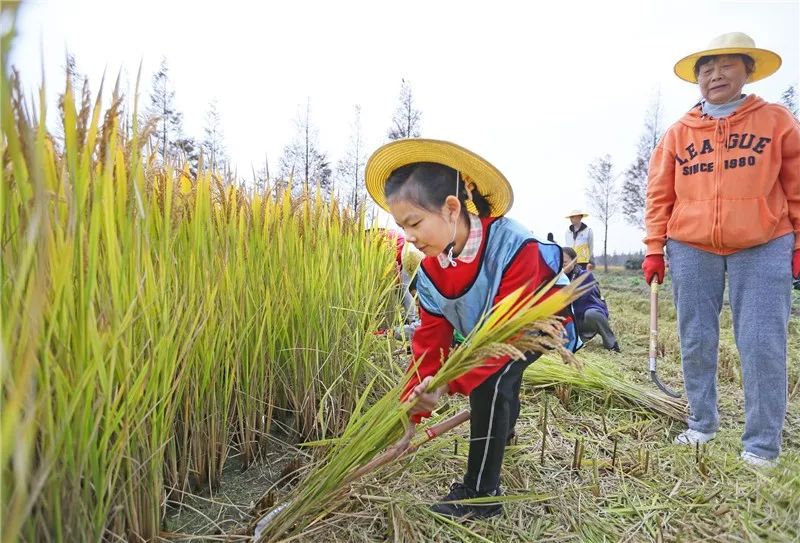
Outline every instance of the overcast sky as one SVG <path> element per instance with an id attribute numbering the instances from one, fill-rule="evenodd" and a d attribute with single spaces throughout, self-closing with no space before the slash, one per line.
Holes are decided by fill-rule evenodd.
<path id="1" fill-rule="evenodd" d="M 274 172 L 282 149 L 294 135 L 296 117 L 308 98 L 322 149 L 335 165 L 348 144 L 354 104 L 361 104 L 364 134 L 370 151 L 384 143 L 403 77 L 410 82 L 422 115 L 422 136 L 454 141 L 486 157 L 508 176 L 515 191 L 515 204 L 510 214 L 543 237 L 552 230 L 561 241 L 568 222 L 562 215 L 573 207 L 590 207 L 585 195 L 587 164 L 608 152 L 619 172 L 632 161 L 648 104 L 660 90 L 664 124 L 671 124 L 699 98 L 697 87 L 677 79 L 671 68 L 680 57 L 705 47 L 713 36 L 737 30 L 753 36 L 757 46 L 772 49 L 783 57 L 783 67 L 773 76 L 744 88 L 773 102 L 799 78 L 800 14 L 799 1 L 571 1 L 557 2 L 377 1 L 142 1 L 36 0 L 23 2 L 12 59 L 30 90 L 40 82 L 43 62 L 51 98 L 62 89 L 65 52 L 70 51 L 96 91 L 104 68 L 112 79 L 122 69 L 124 85 L 133 87 L 139 63 L 143 63 L 142 97 L 146 101 L 151 75 L 166 56 L 187 134 L 200 138 L 209 100 L 217 98 L 229 154 L 242 174 L 268 157 Z M 641 250 L 641 233 L 619 219 L 611 223 L 609 251 Z M 602 226 L 591 217 L 587 221 L 595 230 L 596 254 L 602 251 Z"/>

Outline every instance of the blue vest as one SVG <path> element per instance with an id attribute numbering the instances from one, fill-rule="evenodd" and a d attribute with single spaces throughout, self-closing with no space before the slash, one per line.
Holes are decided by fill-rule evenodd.
<path id="1" fill-rule="evenodd" d="M 471 285 L 459 296 L 451 298 L 441 294 L 422 266 L 418 272 L 417 288 L 420 305 L 429 313 L 443 317 L 462 335 L 466 337 L 492 308 L 496 296 L 505 270 L 513 261 L 523 246 L 530 242 L 538 243 L 540 255 L 557 277 L 556 285 L 565 286 L 569 284 L 569 280 L 561 271 L 563 266 L 561 249 L 557 244 L 540 241 L 519 223 L 505 217 L 501 217 L 488 225 L 485 233 L 487 237 L 479 265 L 477 275 Z M 576 332 L 574 322 L 570 322 L 566 326 L 568 337 L 567 347 L 573 351 L 580 347 L 580 340 Z"/>

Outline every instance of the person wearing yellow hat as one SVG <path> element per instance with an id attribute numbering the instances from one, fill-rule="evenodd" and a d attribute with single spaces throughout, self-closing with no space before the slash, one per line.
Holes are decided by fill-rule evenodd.
<path id="1" fill-rule="evenodd" d="M 450 142 L 415 138 L 392 142 L 376 150 L 367 162 L 365 177 L 368 192 L 378 205 L 389 212 L 405 232 L 407 242 L 413 243 L 425 256 L 420 264 L 416 283 L 421 323 L 411 338 L 414 365 L 403 398 L 418 401 L 411 413 L 412 424 L 429 415 L 444 392 L 469 395 L 471 415 L 467 470 L 462 482 L 453 483 L 448 494 L 431 507 L 436 513 L 455 518 L 484 518 L 502 513 L 502 504 L 497 502 L 461 503 L 462 500 L 500 495 L 500 472 L 506 444 L 513 431 L 520 407 L 519 394 L 523 370 L 539 356 L 531 352 L 519 360 L 504 356 L 493 358 L 438 390 L 427 392 L 427 386 L 449 354 L 455 331 L 466 337 L 493 306 L 520 287 L 531 293 L 555 279 L 556 283 L 546 296 L 569 283 L 562 271 L 561 249 L 555 244 L 541 243 L 522 225 L 504 216 L 513 203 L 513 192 L 505 176 L 486 160 L 474 153 Z M 574 323 L 568 319 L 565 326 L 569 337 L 569 348 L 577 348 L 578 340 Z"/>
<path id="2" fill-rule="evenodd" d="M 398 296 L 403 308 L 403 323 L 394 329 L 394 337 L 399 340 L 411 337 L 419 322 L 415 300 L 411 292 L 412 286 L 419 260 L 417 252 L 412 245 L 407 243 L 402 233 L 395 231 L 391 231 L 383 227 L 370 227 L 366 229 L 366 233 L 388 243 L 394 248 L 395 258 L 395 266 L 397 274 Z M 386 329 L 376 330 L 376 335 L 385 335 Z"/>
<path id="3" fill-rule="evenodd" d="M 770 76 L 781 66 L 781 57 L 774 52 L 756 47 L 753 38 L 737 31 L 714 38 L 707 48 L 691 53 L 675 63 L 674 72 L 679 78 L 697 85 L 703 98 L 666 132 L 650 158 L 645 217 L 647 251 L 643 266 L 645 280 L 662 282 L 665 274 L 664 252 L 668 253 L 680 335 L 682 367 L 691 411 L 687 429 L 675 438 L 676 443 L 694 445 L 714 439 L 719 426 L 716 381 L 720 313 L 727 279 L 736 343 L 740 355 L 745 399 L 745 418 L 742 459 L 754 466 L 772 466 L 779 455 L 787 401 L 787 349 L 792 277 L 800 276 L 800 125 L 787 108 L 741 92 L 745 84 Z"/>
<path id="4" fill-rule="evenodd" d="M 593 230 L 582 220 L 590 215 L 586 212 L 578 209 L 573 209 L 564 217 L 570 220 L 570 224 L 565 234 L 565 242 L 564 247 L 570 247 L 574 249 L 578 256 L 577 264 L 590 272 L 594 267 L 593 238 Z"/>

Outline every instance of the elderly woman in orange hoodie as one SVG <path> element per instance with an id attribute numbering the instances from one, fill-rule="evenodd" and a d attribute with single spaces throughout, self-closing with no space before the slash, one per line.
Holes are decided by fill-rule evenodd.
<path id="1" fill-rule="evenodd" d="M 716 384 L 719 320 L 727 274 L 735 337 L 741 360 L 745 399 L 745 419 L 742 459 L 754 466 L 773 466 L 779 454 L 787 401 L 787 344 L 792 278 L 800 275 L 800 124 L 785 107 L 742 93 L 743 84 L 767 77 L 779 69 L 782 60 L 776 53 L 755 47 L 753 40 L 743 33 L 730 33 L 714 38 L 708 48 L 681 59 L 674 67 L 677 77 L 698 85 L 703 99 L 668 130 L 651 156 L 646 203 L 646 236 L 647 254 L 643 266 L 645 281 L 664 281 L 664 249 L 669 257 L 680 337 L 685 386 L 691 410 L 687 430 L 675 437 L 676 443 L 692 445 L 713 439 L 719 427 Z"/>

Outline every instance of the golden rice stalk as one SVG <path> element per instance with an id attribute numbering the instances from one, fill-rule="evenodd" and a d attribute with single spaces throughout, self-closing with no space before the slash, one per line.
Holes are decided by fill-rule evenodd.
<path id="1" fill-rule="evenodd" d="M 397 441 L 405 431 L 409 422 L 409 412 L 413 404 L 399 401 L 409 378 L 408 374 L 404 380 L 367 410 L 363 411 L 370 392 L 370 387 L 363 393 L 341 438 L 337 439 L 326 458 L 314 469 L 287 502 L 269 517 L 269 522 L 261 523 L 259 541 L 268 541 L 297 534 L 338 506 L 346 492 L 350 475 L 369 462 L 379 453 Z M 486 357 L 507 354 L 519 355 L 531 349 L 555 349 L 563 352 L 563 329 L 553 316 L 582 293 L 581 285 L 574 283 L 543 299 L 543 295 L 552 286 L 552 282 L 533 294 L 524 295 L 522 288 L 502 300 L 479 324 L 460 347 L 454 350 L 434 377 L 428 389 L 433 390 L 455 379 L 476 367 L 486 363 Z"/>
<path id="2" fill-rule="evenodd" d="M 672 398 L 660 393 L 651 387 L 635 384 L 618 371 L 608 359 L 592 353 L 580 352 L 579 357 L 583 363 L 582 372 L 566 366 L 551 355 L 544 355 L 525 370 L 523 378 L 526 382 L 536 387 L 547 387 L 569 385 L 577 389 L 605 394 L 611 394 L 613 398 L 625 404 L 640 406 L 680 421 L 685 421 L 687 413 L 687 406 L 684 400 Z"/>
<path id="3" fill-rule="evenodd" d="M 117 92 L 108 111 L 96 100 L 74 95 L 69 79 L 61 104 L 63 138 L 54 139 L 48 132 L 43 88 L 39 108 L 31 108 L 11 77 L 1 76 L 0 95 L 2 114 L 0 201 L 0 395 L 0 497 L 2 541 L 158 540 L 166 502 L 180 500 L 192 484 L 215 487 L 230 451 L 242 451 L 249 462 L 262 451 L 275 413 L 291 412 L 294 430 L 300 435 L 319 437 L 340 433 L 359 399 L 356 393 L 373 374 L 367 359 L 376 350 L 375 325 L 385 308 L 393 258 L 389 250 L 365 242 L 362 217 L 343 219 L 335 204 L 316 199 L 294 200 L 288 190 L 278 197 L 245 194 L 241 189 L 216 182 L 213 173 L 200 169 L 197 176 L 175 168 L 148 148 L 134 102 L 130 124 Z M 2 53 L 8 51 L 8 36 L 2 36 Z"/>

